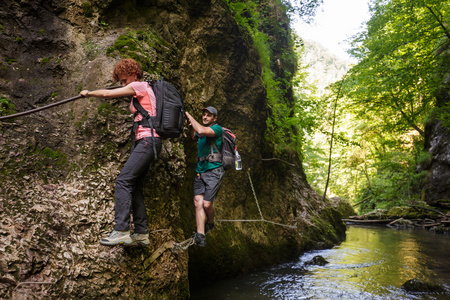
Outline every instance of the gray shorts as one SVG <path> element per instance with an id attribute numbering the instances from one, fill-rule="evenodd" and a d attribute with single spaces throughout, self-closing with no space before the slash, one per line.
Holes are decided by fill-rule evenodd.
<path id="1" fill-rule="evenodd" d="M 194 181 L 194 196 L 204 194 L 204 201 L 214 201 L 219 190 L 222 184 L 223 179 L 224 175 L 224 170 L 222 166 L 211 170 L 209 170 L 203 173 L 198 173 Z"/>

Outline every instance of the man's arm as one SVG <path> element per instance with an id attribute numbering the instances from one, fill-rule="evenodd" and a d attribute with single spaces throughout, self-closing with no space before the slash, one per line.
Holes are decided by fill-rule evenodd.
<path id="1" fill-rule="evenodd" d="M 192 138 L 194 134 L 194 140 L 195 138 L 195 133 L 196 131 L 199 136 L 213 137 L 216 135 L 215 134 L 214 130 L 209 127 L 207 127 L 203 126 L 199 123 L 187 112 L 185 112 L 185 114 L 192 126 L 191 135 Z"/>
<path id="2" fill-rule="evenodd" d="M 194 133 L 196 133 L 192 125 L 191 124 L 190 131 L 190 135 L 191 139 L 195 141 L 198 140 L 198 136 Z"/>

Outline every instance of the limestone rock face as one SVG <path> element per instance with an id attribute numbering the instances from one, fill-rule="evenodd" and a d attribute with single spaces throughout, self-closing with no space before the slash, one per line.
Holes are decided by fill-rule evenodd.
<path id="1" fill-rule="evenodd" d="M 445 208 L 450 208 L 450 131 L 446 128 L 442 126 L 441 122 L 434 122 L 428 126 L 427 131 L 429 142 L 429 146 L 428 150 L 430 153 L 432 158 L 425 167 L 429 170 L 429 186 L 427 187 L 425 200 L 429 203 L 433 205 L 443 206 Z"/>
<path id="2" fill-rule="evenodd" d="M 219 111 L 219 124 L 233 129 L 238 136 L 238 144 L 244 165 L 244 171 L 228 171 L 216 203 L 217 219 L 261 219 L 260 210 L 264 219 L 273 222 L 219 222 L 207 238 L 207 248 L 190 247 L 188 252 L 159 251 L 172 242 L 180 242 L 189 238 L 195 228 L 192 188 L 197 146 L 187 138 L 187 130 L 180 139 L 164 140 L 161 155 L 148 174 L 145 192 L 151 244 L 148 248 L 110 248 L 98 245 L 98 241 L 113 229 L 115 180 L 128 156 L 130 148 L 129 132 L 133 122 L 128 110 L 130 99 L 81 99 L 34 114 L 0 122 L 0 298 L 110 298 L 185 299 L 189 297 L 189 281 L 195 282 L 205 275 L 212 279 L 239 274 L 261 266 L 289 259 L 308 249 L 329 247 L 338 242 L 346 230 L 338 205 L 325 201 L 308 186 L 299 158 L 289 153 L 289 164 L 280 160 L 260 160 L 273 157 L 274 145 L 267 144 L 264 135 L 269 112 L 265 98 L 266 92 L 261 79 L 261 64 L 248 33 L 237 25 L 225 1 L 218 0 L 158 1 L 67 1 L 3 0 L 0 12 L 0 82 L 1 114 L 23 111 L 75 96 L 83 89 L 91 90 L 112 85 L 111 72 L 115 63 L 123 57 L 133 57 L 143 63 L 148 79 L 163 76 L 178 88 L 184 97 L 186 110 L 198 117 L 203 106 L 214 105 Z M 286 41 L 273 35 L 271 41 L 287 48 Z M 279 226 L 273 223 L 286 224 L 295 228 Z M 283 73 L 283 66 L 278 64 L 279 72 Z"/>
<path id="3" fill-rule="evenodd" d="M 429 204 L 446 209 L 450 209 L 450 130 L 439 120 L 435 116 L 426 124 L 425 131 L 425 151 L 429 151 L 430 157 L 419 165 L 419 170 L 428 170 L 428 183 L 425 190 L 426 191 L 424 200 Z M 445 106 L 450 100 L 449 91 L 450 93 L 450 76 L 442 84 L 438 94 L 436 98 L 437 100 L 436 106 L 438 110 Z"/>

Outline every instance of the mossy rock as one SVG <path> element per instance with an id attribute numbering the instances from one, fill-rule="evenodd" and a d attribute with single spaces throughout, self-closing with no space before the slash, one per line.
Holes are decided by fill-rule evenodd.
<path id="1" fill-rule="evenodd" d="M 387 218 L 392 219 L 402 218 L 407 219 L 419 219 L 426 218 L 432 216 L 439 216 L 441 215 L 436 212 L 434 212 L 430 210 L 412 207 L 402 206 L 404 207 L 394 207 L 390 209 L 387 213 Z"/>
<path id="2" fill-rule="evenodd" d="M 329 263 L 325 258 L 319 255 L 313 257 L 313 259 L 305 263 L 305 265 L 313 265 L 324 266 Z"/>
<path id="3" fill-rule="evenodd" d="M 348 217 L 356 214 L 355 210 L 354 209 L 348 200 L 343 199 L 339 197 L 331 197 L 330 200 L 334 208 L 340 213 L 341 213 L 343 218 L 348 218 Z"/>
<path id="4" fill-rule="evenodd" d="M 417 293 L 445 293 L 446 291 L 441 285 L 437 284 L 430 283 L 419 279 L 411 279 L 404 283 L 401 288 L 406 291 L 408 292 Z"/>

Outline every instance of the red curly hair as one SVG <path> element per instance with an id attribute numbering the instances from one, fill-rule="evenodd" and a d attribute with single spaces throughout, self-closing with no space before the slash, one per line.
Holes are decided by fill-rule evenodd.
<path id="1" fill-rule="evenodd" d="M 113 80 L 116 82 L 120 81 L 119 80 L 119 76 L 122 75 L 132 75 L 136 74 L 137 78 L 137 79 L 141 79 L 143 75 L 143 70 L 140 64 L 133 59 L 129 59 L 124 59 L 118 62 L 115 66 L 113 72 Z"/>

